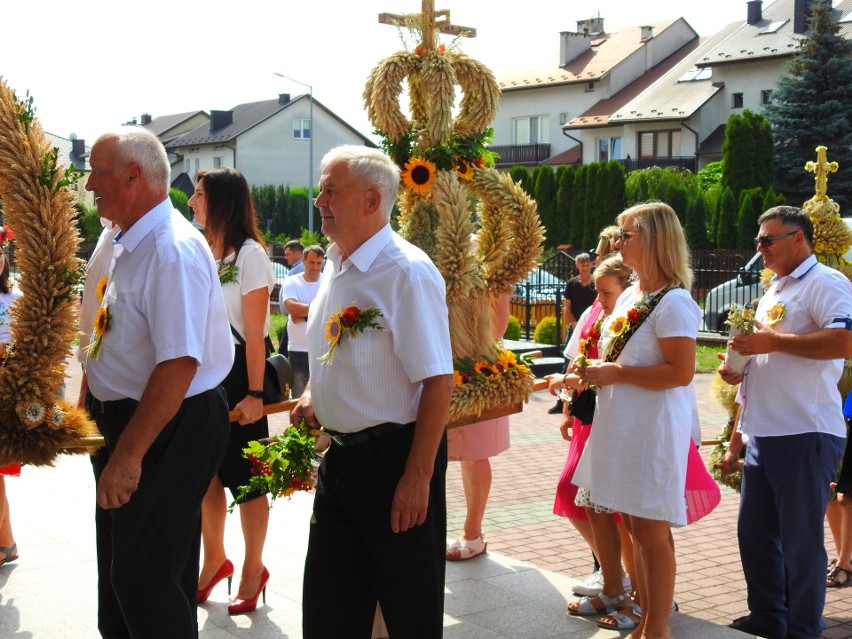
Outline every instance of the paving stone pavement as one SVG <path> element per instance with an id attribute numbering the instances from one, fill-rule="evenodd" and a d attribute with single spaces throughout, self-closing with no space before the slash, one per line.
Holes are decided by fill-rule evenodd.
<path id="1" fill-rule="evenodd" d="M 473 561 L 448 564 L 444 637 L 471 639 L 614 639 L 620 635 L 564 613 L 573 579 L 585 576 L 591 569 L 591 555 L 568 522 L 551 514 L 552 496 L 569 445 L 558 436 L 558 417 L 546 414 L 553 401 L 545 392 L 532 395 L 523 413 L 512 417 L 512 448 L 494 460 L 494 484 L 485 523 L 490 553 Z M 6 639 L 82 638 L 97 637 L 93 515 L 94 483 L 86 456 L 61 456 L 54 468 L 25 468 L 22 477 L 7 480 L 20 560 L 0 568 L 0 637 Z M 745 589 L 736 548 L 735 529 L 737 494 L 726 490 L 721 505 L 703 521 L 674 532 L 679 563 L 676 597 L 682 613 L 673 615 L 672 630 L 678 639 L 739 639 L 747 636 L 723 627 L 733 618 L 745 613 Z M 226 587 L 221 583 L 198 612 L 201 639 L 223 639 L 235 637 L 301 637 L 301 572 L 312 496 L 298 493 L 291 501 L 279 500 L 273 510 L 265 558 L 272 574 L 266 605 L 251 615 L 229 617 L 225 611 Z M 852 620 L 846 609 L 846 590 L 830 591 L 826 612 L 826 638 L 852 637 Z M 708 376 L 699 376 L 698 383 L 704 437 L 713 437 L 720 431 L 725 417 L 707 393 Z M 449 531 L 458 531 L 463 518 L 464 503 L 458 464 L 450 464 L 448 479 Z M 238 518 L 231 516 L 226 527 L 226 544 L 236 565 L 240 563 L 242 549 Z M 67 396 L 76 398 L 79 387 L 79 367 L 70 363 Z M 285 416 L 273 416 L 272 431 L 284 429 Z"/>

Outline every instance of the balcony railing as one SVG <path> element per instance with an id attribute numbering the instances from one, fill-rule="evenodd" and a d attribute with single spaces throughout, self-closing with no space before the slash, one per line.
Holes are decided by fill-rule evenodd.
<path id="1" fill-rule="evenodd" d="M 489 146 L 487 150 L 499 154 L 499 158 L 496 159 L 495 164 L 498 167 L 503 167 L 519 165 L 538 165 L 550 157 L 550 144 L 529 144 L 525 145 L 501 145 Z"/>
<path id="2" fill-rule="evenodd" d="M 653 167 L 685 169 L 694 172 L 696 171 L 696 161 L 694 156 L 675 156 L 673 157 L 639 158 L 629 158 L 619 160 L 624 167 L 625 172 L 628 172 L 639 169 L 645 169 Z"/>

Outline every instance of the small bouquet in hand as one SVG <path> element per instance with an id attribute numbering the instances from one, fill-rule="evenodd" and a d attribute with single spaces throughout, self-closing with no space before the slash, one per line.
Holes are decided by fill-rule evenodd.
<path id="1" fill-rule="evenodd" d="M 314 489 L 316 477 L 314 467 L 314 447 L 317 431 L 310 430 L 303 419 L 299 425 L 290 427 L 281 435 L 265 440 L 249 442 L 248 447 L 244 449 L 243 454 L 252 464 L 250 484 L 239 487 L 239 492 L 233 503 L 229 507 L 230 512 L 238 504 L 244 501 L 248 495 L 256 493 L 270 493 L 272 504 L 279 497 L 289 497 L 297 491 L 310 491 Z"/>
<path id="2" fill-rule="evenodd" d="M 753 333 L 757 328 L 754 308 L 748 305 L 740 309 L 736 304 L 732 303 L 728 313 L 727 323 L 730 328 L 730 336 L 747 335 Z M 750 357 L 741 354 L 729 346 L 726 351 L 725 362 L 728 368 L 738 374 L 742 374 Z"/>

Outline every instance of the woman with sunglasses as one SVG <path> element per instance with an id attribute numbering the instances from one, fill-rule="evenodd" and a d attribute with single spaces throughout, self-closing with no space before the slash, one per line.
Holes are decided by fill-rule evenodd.
<path id="1" fill-rule="evenodd" d="M 619 214 L 617 221 L 621 229 L 618 245 L 624 263 L 635 271 L 638 279 L 619 299 L 609 320 L 601 326 L 600 358 L 585 366 L 572 366 L 583 382 L 598 387 L 597 407 L 591 434 L 574 476 L 579 489 L 576 503 L 602 510 L 620 512 L 633 539 L 636 577 L 634 585 L 642 607 L 642 617 L 628 639 L 670 639 L 669 619 L 673 598 L 676 570 L 674 545 L 670 527 L 687 524 L 684 496 L 690 437 L 700 441 L 696 396 L 692 383 L 695 369 L 696 339 L 700 322 L 700 310 L 689 294 L 692 278 L 685 236 L 676 214 L 667 204 L 656 202 L 635 206 Z"/>

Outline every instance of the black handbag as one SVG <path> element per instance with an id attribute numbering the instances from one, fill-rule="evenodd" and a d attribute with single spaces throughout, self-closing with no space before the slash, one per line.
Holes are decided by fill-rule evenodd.
<path id="1" fill-rule="evenodd" d="M 280 353 L 275 353 L 270 337 L 266 336 L 265 343 L 267 356 L 265 367 L 263 385 L 263 401 L 264 405 L 287 401 L 294 378 L 292 367 L 288 359 Z M 245 340 L 231 325 L 231 331 L 241 345 L 245 346 Z"/>
<path id="2" fill-rule="evenodd" d="M 571 401 L 569 405 L 569 413 L 577 419 L 583 424 L 592 424 L 596 405 L 596 389 L 587 388 L 581 391 L 576 389 L 572 391 Z"/>

